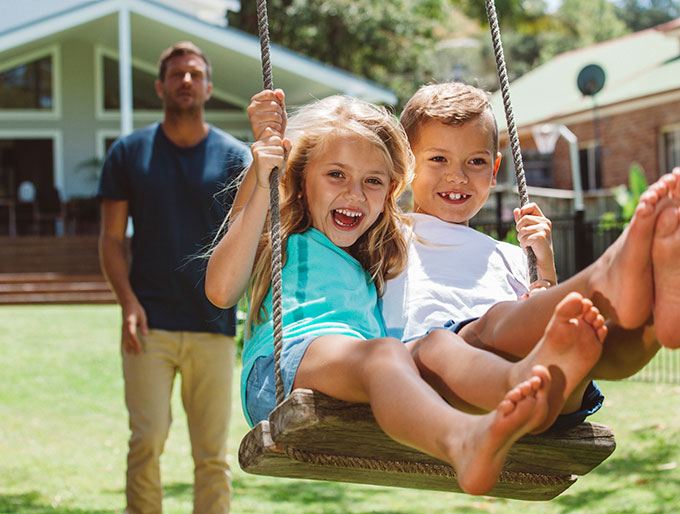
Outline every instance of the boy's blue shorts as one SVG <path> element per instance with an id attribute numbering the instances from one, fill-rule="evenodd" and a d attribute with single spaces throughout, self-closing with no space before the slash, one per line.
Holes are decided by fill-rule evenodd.
<path id="1" fill-rule="evenodd" d="M 584 393 L 582 403 L 578 411 L 572 413 L 559 415 L 549 430 L 556 430 L 568 428 L 575 426 L 583 422 L 588 417 L 596 412 L 602 407 L 605 397 L 595 382 L 591 381 L 588 385 Z M 455 333 L 457 333 L 466 325 L 479 318 L 471 318 L 457 322 L 450 320 L 446 322 L 443 328 Z"/>
<path id="2" fill-rule="evenodd" d="M 254 425 L 267 418 L 276 405 L 276 395 L 274 355 L 270 354 L 256 359 L 246 382 L 246 409 Z M 318 334 L 301 336 L 287 340 L 281 352 L 280 361 L 281 373 L 284 386 L 284 398 L 290 394 L 297 370 L 304 354 L 311 342 L 319 336 Z"/>

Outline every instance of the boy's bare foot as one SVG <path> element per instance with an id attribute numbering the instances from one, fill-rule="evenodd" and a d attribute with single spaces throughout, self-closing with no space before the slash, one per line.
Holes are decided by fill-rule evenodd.
<path id="1" fill-rule="evenodd" d="M 673 172 L 665 175 L 649 187 L 641 197 L 631 221 L 622 234 L 594 265 L 594 271 L 591 275 L 589 296 L 600 308 L 603 314 L 621 327 L 631 329 L 637 328 L 647 321 L 652 313 L 653 293 L 653 285 L 651 251 L 654 225 L 659 214 L 669 204 L 678 202 L 680 198 L 680 169 L 676 168 Z"/>
<path id="2" fill-rule="evenodd" d="M 654 320 L 657 337 L 661 345 L 670 348 L 680 348 L 680 323 L 677 318 L 680 311 L 680 261 L 678 257 L 680 253 L 680 209 L 674 206 L 665 208 L 659 215 L 655 227 L 652 251 L 654 286 Z"/>
<path id="3" fill-rule="evenodd" d="M 548 411 L 547 398 L 551 380 L 546 367 L 536 366 L 534 375 L 508 392 L 495 410 L 482 416 L 469 415 L 473 425 L 466 428 L 464 437 L 460 437 L 460 427 L 456 427 L 457 437 L 457 444 L 452 445 L 450 452 L 460 486 L 467 494 L 485 494 L 495 486 L 509 450 L 514 442 L 541 424 Z"/>
<path id="4" fill-rule="evenodd" d="M 531 373 L 530 369 L 537 365 L 542 365 L 548 368 L 552 381 L 548 399 L 549 411 L 543 423 L 536 427 L 533 433 L 538 433 L 550 427 L 562 410 L 569 396 L 588 374 L 599 359 L 602 352 L 602 344 L 607 332 L 604 318 L 590 300 L 575 292 L 571 292 L 557 305 L 543 337 L 528 356 L 515 364 L 510 374 L 510 384 L 516 383 Z"/>

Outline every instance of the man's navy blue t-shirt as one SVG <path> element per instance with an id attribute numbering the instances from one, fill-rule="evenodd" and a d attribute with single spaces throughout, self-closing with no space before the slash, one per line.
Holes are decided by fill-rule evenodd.
<path id="1" fill-rule="evenodd" d="M 207 137 L 193 147 L 178 147 L 166 137 L 159 122 L 119 139 L 112 147 L 102 169 L 98 192 L 99 197 L 128 201 L 134 227 L 130 280 L 133 290 L 146 311 L 149 327 L 174 331 L 211 332 L 235 335 L 234 309 L 222 310 L 212 305 L 205 296 L 204 289 L 206 261 L 202 256 L 210 245 L 230 206 L 231 200 L 224 191 L 225 186 L 247 166 L 251 160 L 249 148 L 230 135 L 212 126 Z"/>

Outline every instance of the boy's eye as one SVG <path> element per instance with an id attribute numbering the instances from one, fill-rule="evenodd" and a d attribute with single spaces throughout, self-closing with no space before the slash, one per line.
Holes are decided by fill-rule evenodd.
<path id="1" fill-rule="evenodd" d="M 486 159 L 482 158 L 474 158 L 470 160 L 470 163 L 474 165 L 483 165 L 487 163 Z"/>
<path id="2" fill-rule="evenodd" d="M 331 171 L 327 174 L 330 176 L 334 178 L 342 178 L 343 174 L 339 171 Z"/>

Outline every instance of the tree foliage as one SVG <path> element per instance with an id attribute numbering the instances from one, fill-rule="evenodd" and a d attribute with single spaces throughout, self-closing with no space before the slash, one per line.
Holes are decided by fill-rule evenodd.
<path id="1" fill-rule="evenodd" d="M 498 87 L 484 0 L 268 0 L 270 37 L 273 42 L 321 61 L 374 81 L 395 91 L 401 104 L 422 84 L 434 80 L 462 80 L 492 90 Z M 680 4 L 675 0 L 563 0 L 555 13 L 548 13 L 545 0 L 495 0 L 510 79 L 516 78 L 560 53 L 617 37 L 631 31 L 644 29 L 680 16 Z M 256 1 L 241 0 L 241 11 L 228 13 L 229 25 L 257 35 Z"/>
<path id="2" fill-rule="evenodd" d="M 392 88 L 402 99 L 412 94 L 414 85 L 432 79 L 433 61 L 432 56 L 437 38 L 435 29 L 443 19 L 445 2 L 437 0 L 392 0 L 370 1 L 342 0 L 271 0 L 268 6 L 269 30 L 271 40 L 288 48 Z M 242 0 L 241 13 L 229 13 L 229 24 L 257 35 L 257 22 L 255 2 Z"/>
<path id="3" fill-rule="evenodd" d="M 675 0 L 619 0 L 615 8 L 617 17 L 624 22 L 631 31 L 638 31 L 664 23 L 680 16 L 680 4 Z"/>

